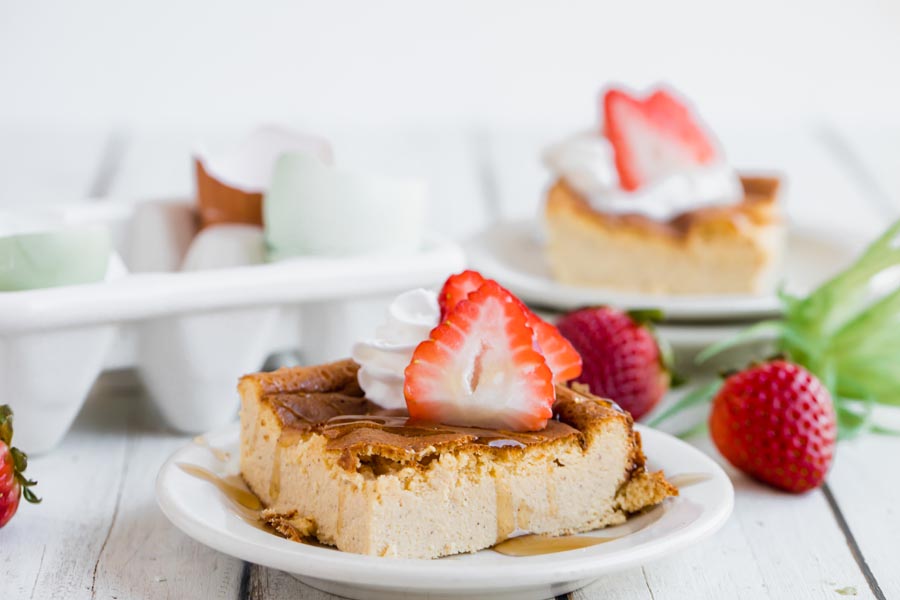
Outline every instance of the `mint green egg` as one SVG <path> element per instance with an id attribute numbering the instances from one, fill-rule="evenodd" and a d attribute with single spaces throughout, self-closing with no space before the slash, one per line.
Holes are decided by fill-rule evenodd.
<path id="1" fill-rule="evenodd" d="M 57 231 L 21 234 L 0 238 L 0 291 L 17 291 L 96 282 L 104 278 L 112 248 L 110 235 L 107 229 L 101 226 L 85 226 Z"/>

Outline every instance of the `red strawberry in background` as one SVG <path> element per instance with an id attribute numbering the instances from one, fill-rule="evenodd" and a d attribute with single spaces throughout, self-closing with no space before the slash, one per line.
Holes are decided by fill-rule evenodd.
<path id="1" fill-rule="evenodd" d="M 12 445 L 12 412 L 9 406 L 0 406 L 0 528 L 6 525 L 15 514 L 18 508 L 21 496 L 31 503 L 39 503 L 40 499 L 36 497 L 30 488 L 37 483 L 26 479 L 23 473 L 27 467 L 27 456 Z"/>
<path id="2" fill-rule="evenodd" d="M 446 319 L 431 332 L 430 339 L 418 345 L 405 372 L 405 396 L 411 417 L 417 420 L 457 425 L 524 431 L 543 429 L 551 416 L 555 395 L 551 372 L 543 357 L 534 347 L 534 331 L 528 324 L 528 316 L 518 300 L 494 281 L 488 280 L 451 309 Z"/>
<path id="3" fill-rule="evenodd" d="M 732 465 L 759 480 L 786 491 L 800 493 L 818 487 L 824 480 L 833 459 L 837 432 L 835 415 L 830 395 L 817 378 L 799 365 L 781 360 L 776 360 L 749 369 L 728 377 L 713 400 L 709 423 L 711 437 L 721 453 Z"/>
<path id="4" fill-rule="evenodd" d="M 669 174 L 714 162 L 717 157 L 716 145 L 711 136 L 687 106 L 666 90 L 657 90 L 645 98 L 633 97 L 623 90 L 611 89 L 606 92 L 603 102 L 604 133 L 612 145 L 621 186 L 624 190 L 631 191 Z"/>
<path id="5" fill-rule="evenodd" d="M 502 287 L 521 307 L 534 334 L 534 340 L 551 370 L 554 383 L 560 383 L 573 379 L 581 373 L 582 365 L 581 357 L 571 344 L 560 333 L 557 328 L 538 317 L 517 298 Z M 479 272 L 467 270 L 448 278 L 439 294 L 439 301 L 442 322 L 460 301 L 467 299 L 470 293 L 478 289 L 487 281 Z"/>
<path id="6" fill-rule="evenodd" d="M 643 317 L 654 313 L 627 313 L 608 307 L 592 307 L 569 313 L 558 322 L 557 326 L 562 335 L 570 341 L 583 360 L 583 372 L 576 380 L 587 385 L 593 394 L 613 400 L 630 413 L 637 420 L 656 406 L 668 390 L 671 378 L 654 334 L 640 321 Z"/>

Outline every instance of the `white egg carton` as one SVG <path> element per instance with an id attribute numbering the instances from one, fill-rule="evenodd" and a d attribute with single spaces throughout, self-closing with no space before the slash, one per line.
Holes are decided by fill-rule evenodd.
<path id="1" fill-rule="evenodd" d="M 300 348 L 305 361 L 316 362 L 346 356 L 356 336 L 367 335 L 391 295 L 410 288 L 435 285 L 464 264 L 464 254 L 456 244 L 429 233 L 420 253 L 405 256 L 307 257 L 251 266 L 179 273 L 178 269 L 196 232 L 194 209 L 190 202 L 148 202 L 135 205 L 107 202 L 73 207 L 82 221 L 106 222 L 129 273 L 94 284 L 0 293 L 0 399 L 15 410 L 16 444 L 27 452 L 44 453 L 59 443 L 78 413 L 95 379 L 106 364 L 122 364 L 121 357 L 110 356 L 126 337 L 134 344 L 134 362 L 141 378 L 167 424 L 182 432 L 200 432 L 220 427 L 234 418 L 237 406 L 236 383 L 240 375 L 260 369 L 269 353 L 283 349 L 286 343 Z"/>

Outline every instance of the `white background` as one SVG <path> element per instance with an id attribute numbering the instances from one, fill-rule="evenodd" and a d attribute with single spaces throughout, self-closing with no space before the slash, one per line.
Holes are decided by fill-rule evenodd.
<path id="1" fill-rule="evenodd" d="M 597 91 L 610 80 L 639 87 L 665 79 L 694 99 L 713 126 L 736 123 L 787 123 L 833 119 L 851 123 L 896 125 L 900 118 L 900 2 L 881 0 L 787 2 L 775 0 L 733 2 L 697 0 L 671 2 L 395 1 L 125 2 L 114 0 L 39 2 L 0 0 L 0 125 L 68 129 L 120 127 L 175 130 L 248 127 L 261 121 L 282 121 L 313 129 L 471 126 L 532 127 L 536 124 L 575 128 L 595 123 Z"/>

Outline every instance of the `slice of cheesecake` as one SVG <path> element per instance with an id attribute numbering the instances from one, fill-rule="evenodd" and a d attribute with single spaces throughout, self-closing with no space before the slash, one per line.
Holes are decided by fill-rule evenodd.
<path id="1" fill-rule="evenodd" d="M 779 182 L 777 178 L 743 177 L 744 198 L 738 204 L 697 209 L 665 222 L 637 214 L 610 214 L 598 210 L 562 180 L 557 181 L 549 191 L 545 211 L 548 241 L 547 254 L 552 273 L 557 280 L 565 284 L 606 288 L 620 291 L 673 294 L 757 294 L 770 292 L 777 283 L 783 251 L 784 224 L 777 196 Z"/>
<path id="2" fill-rule="evenodd" d="M 662 474 L 646 472 L 639 434 L 632 429 L 632 418 L 612 403 L 580 390 L 558 385 L 554 416 L 543 431 L 523 433 L 409 422 L 405 416 L 381 410 L 365 398 L 357 380 L 358 364 L 348 360 L 315 367 L 286 369 L 242 377 L 239 386 L 241 398 L 241 474 L 266 507 L 265 518 L 288 538 L 310 537 L 344 551 L 380 556 L 432 558 L 483 549 L 524 532 L 557 535 L 583 532 L 623 522 L 632 514 L 678 493 Z"/>

